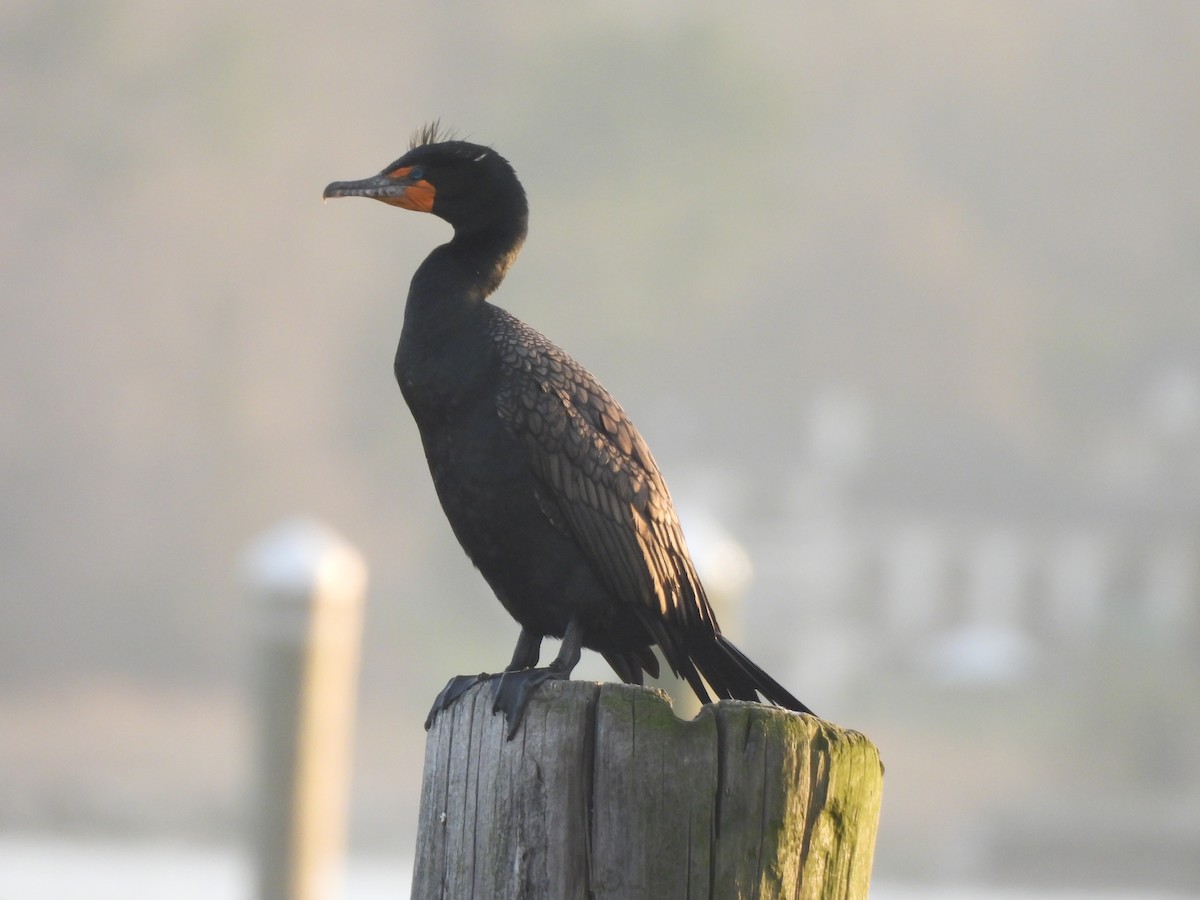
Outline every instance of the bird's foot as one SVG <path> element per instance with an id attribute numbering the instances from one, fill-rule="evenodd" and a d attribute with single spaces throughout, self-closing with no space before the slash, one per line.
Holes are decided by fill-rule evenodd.
<path id="1" fill-rule="evenodd" d="M 437 715 L 451 706 L 463 694 L 473 686 L 501 676 L 481 672 L 479 675 L 460 675 L 452 677 L 436 698 L 425 721 L 425 730 L 428 731 Z"/>
<path id="2" fill-rule="evenodd" d="M 533 668 L 504 672 L 499 676 L 494 689 L 493 714 L 503 711 L 508 728 L 506 738 L 510 741 L 514 736 L 522 719 L 528 702 L 536 688 L 548 680 L 569 680 L 570 671 L 553 664 L 544 668 Z"/>

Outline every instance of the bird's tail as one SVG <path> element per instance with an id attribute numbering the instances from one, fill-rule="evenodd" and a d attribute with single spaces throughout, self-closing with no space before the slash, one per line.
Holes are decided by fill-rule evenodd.
<path id="1" fill-rule="evenodd" d="M 738 649 L 735 645 L 718 632 L 713 635 L 711 640 L 700 642 L 690 648 L 690 655 L 695 667 L 718 698 L 758 701 L 760 696 L 770 703 L 793 711 L 812 714 L 811 710 Z M 706 693 L 698 689 L 692 678 L 687 678 L 701 699 L 707 701 Z"/>

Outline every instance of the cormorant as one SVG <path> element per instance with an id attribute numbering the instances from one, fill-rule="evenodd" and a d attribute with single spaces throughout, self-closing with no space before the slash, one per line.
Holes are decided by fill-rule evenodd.
<path id="1" fill-rule="evenodd" d="M 811 711 L 723 637 L 691 560 L 670 495 L 646 443 L 616 401 L 587 370 L 534 329 L 488 301 L 517 256 L 527 233 L 528 208 L 525 193 L 510 164 L 490 147 L 448 138 L 435 124 L 418 131 L 403 156 L 370 179 L 329 184 L 324 198 L 360 196 L 440 217 L 453 227 L 453 239 L 431 251 L 412 277 L 393 371 L 417 424 L 437 495 L 459 543 L 521 629 L 513 657 L 497 684 L 494 710 L 504 710 L 512 738 L 532 689 L 547 679 L 568 679 L 584 646 L 600 652 L 623 682 L 641 684 L 644 672 L 656 677 L 660 668 L 651 647 L 657 645 L 671 670 L 686 681 L 704 703 L 715 697 L 766 701 L 799 712 Z M 489 676 L 458 676 L 440 694 L 425 726 L 472 684 Z M 563 638 L 559 655 L 547 668 L 537 668 L 542 638 Z"/>

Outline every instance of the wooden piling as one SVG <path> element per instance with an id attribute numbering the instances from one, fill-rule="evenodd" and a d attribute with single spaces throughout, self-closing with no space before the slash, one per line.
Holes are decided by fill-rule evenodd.
<path id="1" fill-rule="evenodd" d="M 253 542 L 244 564 L 247 589 L 254 602 L 254 634 L 257 752 L 255 779 L 254 856 L 257 900 L 322 900 L 337 895 L 345 840 L 349 764 L 366 568 L 359 553 L 319 523 L 302 519 L 283 522 Z"/>
<path id="2" fill-rule="evenodd" d="M 882 786 L 882 770 L 877 749 L 862 735 L 814 718 L 750 703 L 727 701 L 705 707 L 691 723 L 677 719 L 660 691 L 619 684 L 553 681 L 539 688 L 514 739 L 506 742 L 503 716 L 491 714 L 491 685 L 476 686 L 437 718 L 428 734 L 412 900 L 456 900 L 487 897 L 491 900 L 664 900 L 734 900 L 754 898 L 862 898 L 867 896 Z"/>

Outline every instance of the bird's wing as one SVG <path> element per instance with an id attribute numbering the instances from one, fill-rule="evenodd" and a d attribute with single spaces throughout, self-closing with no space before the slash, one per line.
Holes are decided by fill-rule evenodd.
<path id="1" fill-rule="evenodd" d="M 646 444 L 618 404 L 589 373 L 533 329 L 508 316 L 496 334 L 499 356 L 505 375 L 498 397 L 498 413 L 527 451 L 529 463 L 542 488 L 540 499 L 547 516 L 575 540 L 604 584 L 619 598 L 637 611 L 673 668 L 687 667 L 682 634 L 698 626 L 710 632 L 715 628 L 713 615 L 688 554 L 673 503 Z"/>

